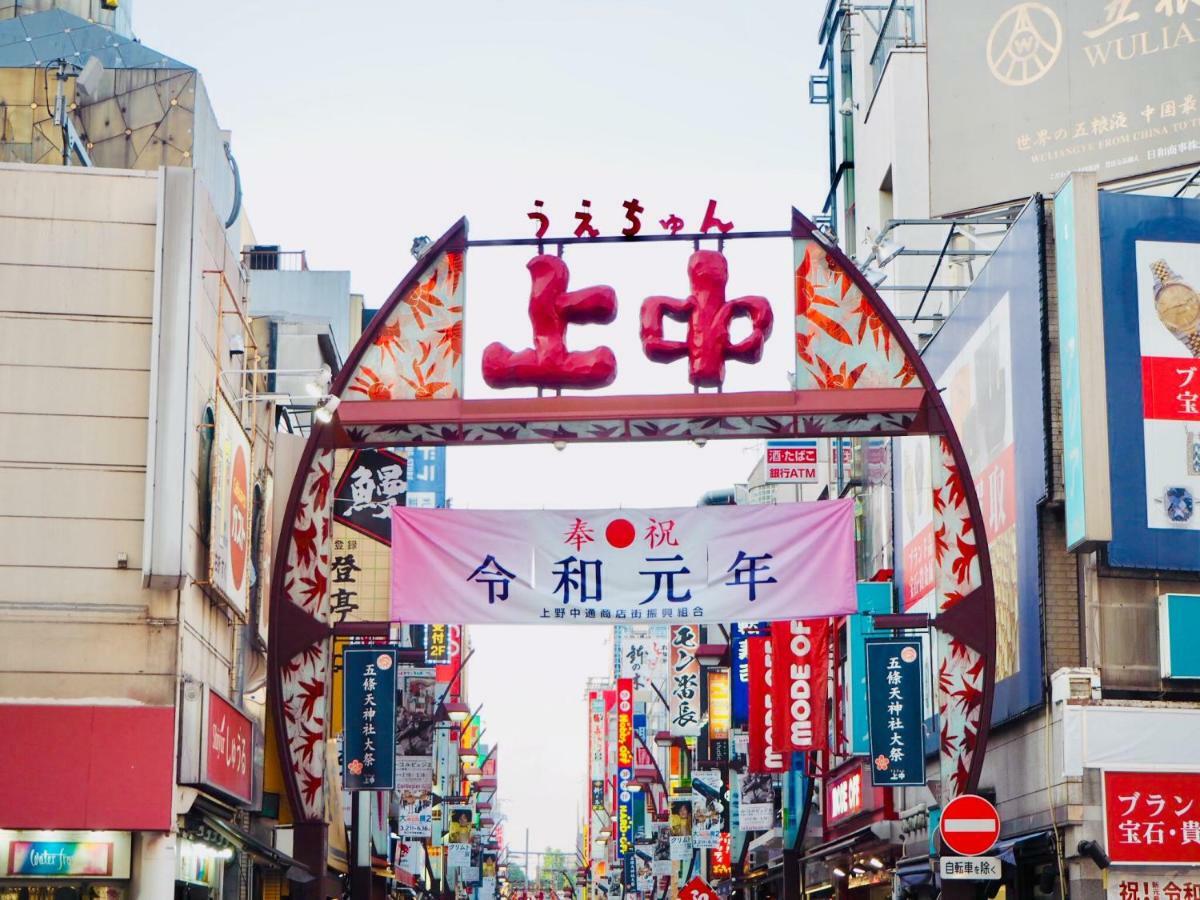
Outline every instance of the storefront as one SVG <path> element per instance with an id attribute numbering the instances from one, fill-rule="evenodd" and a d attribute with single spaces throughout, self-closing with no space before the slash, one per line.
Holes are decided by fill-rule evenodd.
<path id="1" fill-rule="evenodd" d="M 130 832 L 110 831 L 4 831 L 0 832 L 0 900 L 126 900 L 129 896 L 132 841 Z"/>
<path id="2" fill-rule="evenodd" d="M 806 896 L 818 900 L 825 897 L 849 900 L 886 900 L 891 897 L 896 862 L 900 852 L 890 791 L 872 786 L 866 763 L 860 758 L 853 758 L 833 771 L 826 780 L 823 807 L 824 842 L 808 851 L 804 859 Z"/>

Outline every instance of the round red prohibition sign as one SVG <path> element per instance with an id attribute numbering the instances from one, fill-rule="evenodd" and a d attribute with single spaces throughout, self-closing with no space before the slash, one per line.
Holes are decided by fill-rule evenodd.
<path id="1" fill-rule="evenodd" d="M 977 795 L 965 794 L 954 798 L 943 810 L 939 825 L 939 830 L 943 841 L 949 849 L 962 856 L 977 856 L 985 853 L 993 847 L 1000 833 L 1000 818 L 994 805 L 986 799 Z"/>

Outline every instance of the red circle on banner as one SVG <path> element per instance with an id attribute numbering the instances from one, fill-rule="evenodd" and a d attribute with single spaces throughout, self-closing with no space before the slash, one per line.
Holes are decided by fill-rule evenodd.
<path id="1" fill-rule="evenodd" d="M 234 590 L 241 591 L 245 580 L 249 547 L 248 546 L 249 501 L 248 494 L 248 465 L 244 448 L 239 445 L 235 449 L 231 480 L 231 495 L 229 499 L 230 513 L 230 562 L 231 576 Z"/>
<path id="2" fill-rule="evenodd" d="M 636 532 L 633 525 L 629 520 L 621 518 L 614 520 L 608 524 L 605 534 L 606 539 L 610 545 L 618 549 L 624 549 L 632 544 L 636 536 Z"/>
<path id="3" fill-rule="evenodd" d="M 985 853 L 993 847 L 1000 833 L 1000 818 L 994 805 L 985 798 L 971 794 L 964 794 L 955 798 L 948 803 L 942 813 L 939 824 L 939 831 L 945 845 L 954 852 L 964 856 L 976 856 Z"/>

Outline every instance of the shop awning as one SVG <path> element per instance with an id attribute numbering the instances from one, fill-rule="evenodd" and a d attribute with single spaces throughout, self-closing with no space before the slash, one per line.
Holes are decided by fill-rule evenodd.
<path id="1" fill-rule="evenodd" d="M 887 821 L 880 821 L 861 828 L 838 840 L 813 848 L 803 856 L 802 861 L 806 862 L 819 860 L 847 850 L 861 843 L 893 842 L 894 838 L 893 822 Z"/>
<path id="2" fill-rule="evenodd" d="M 900 860 L 896 865 L 895 872 L 897 877 L 904 886 L 915 887 L 935 884 L 937 876 L 932 867 L 932 860 L 927 856 Z"/>
<path id="3" fill-rule="evenodd" d="M 302 884 L 314 881 L 316 877 L 300 862 L 276 849 L 234 823 L 207 811 L 202 810 L 197 814 L 193 814 L 205 825 L 226 839 L 229 843 L 265 863 L 284 871 L 288 881 Z"/>
<path id="4" fill-rule="evenodd" d="M 1017 853 L 1032 850 L 1050 850 L 1054 848 L 1053 835 L 1048 831 L 1040 831 L 998 841 L 988 855 L 997 856 L 1004 862 L 1015 865 Z"/>

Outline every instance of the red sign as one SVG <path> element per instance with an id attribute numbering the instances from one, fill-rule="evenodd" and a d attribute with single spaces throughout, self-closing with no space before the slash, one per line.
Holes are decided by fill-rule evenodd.
<path id="1" fill-rule="evenodd" d="M 1200 772 L 1123 772 L 1105 771 L 1104 776 L 1104 806 L 1108 853 L 1113 863 L 1176 864 L 1200 865 Z"/>
<path id="2" fill-rule="evenodd" d="M 233 586 L 236 591 L 242 591 L 247 567 L 248 542 L 249 528 L 248 465 L 245 449 L 238 444 L 234 451 L 230 505 L 230 563 Z"/>
<path id="3" fill-rule="evenodd" d="M 751 685 L 767 685 L 767 690 L 752 690 L 750 694 L 749 715 L 748 758 L 747 771 L 756 774 L 783 772 L 787 770 L 787 758 L 776 749 L 775 726 L 775 715 L 772 686 L 773 682 L 773 648 L 771 639 L 749 641 Z"/>
<path id="4" fill-rule="evenodd" d="M 864 807 L 863 789 L 864 785 L 863 770 L 860 765 L 848 772 L 829 781 L 827 786 L 825 816 L 827 824 L 832 824 L 851 817 L 863 811 Z"/>
<path id="5" fill-rule="evenodd" d="M 680 900 L 717 900 L 717 894 L 701 877 L 697 876 L 682 887 L 677 895 Z"/>
<path id="6" fill-rule="evenodd" d="M 237 799 L 247 802 L 253 800 L 253 770 L 251 762 L 253 747 L 253 721 L 210 689 L 207 693 L 204 727 L 202 735 L 202 763 L 201 780 L 208 786 Z"/>
<path id="7" fill-rule="evenodd" d="M 1153 357 L 1147 356 L 1142 358 L 1143 402 L 1145 419 L 1200 421 L 1200 361 L 1174 357 Z"/>
<path id="8" fill-rule="evenodd" d="M 446 699 L 452 701 L 461 700 L 462 692 L 462 674 L 458 672 L 462 658 L 463 630 L 461 625 L 450 625 L 446 627 L 448 661 L 444 664 L 435 665 L 435 675 L 438 685 L 445 685 L 453 680 L 453 685 L 447 690 Z"/>
<path id="9" fill-rule="evenodd" d="M 729 832 L 722 832 L 718 847 L 709 850 L 709 871 L 711 876 L 717 879 L 731 877 L 732 871 L 730 848 L 730 836 Z"/>
<path id="10" fill-rule="evenodd" d="M 782 752 L 824 749 L 827 743 L 828 643 L 830 630 L 827 618 L 773 623 L 771 627 L 774 661 L 774 692 L 775 726 L 773 746 Z"/>
<path id="11" fill-rule="evenodd" d="M 965 856 L 976 856 L 986 853 L 995 844 L 1000 832 L 1000 817 L 994 805 L 985 798 L 971 794 L 963 794 L 950 801 L 943 810 L 939 825 L 939 831 L 946 846 L 955 853 Z"/>

